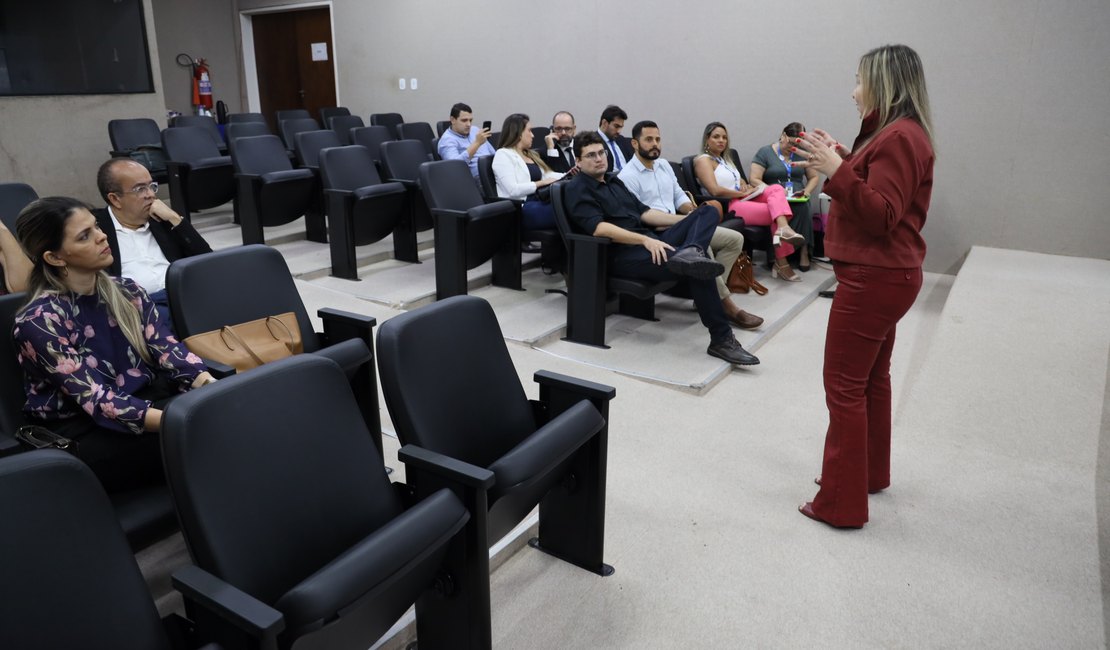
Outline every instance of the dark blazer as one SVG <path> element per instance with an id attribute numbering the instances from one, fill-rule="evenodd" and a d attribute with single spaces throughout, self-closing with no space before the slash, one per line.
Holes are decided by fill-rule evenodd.
<path id="1" fill-rule="evenodd" d="M 567 160 L 560 150 L 560 155 L 552 156 L 547 155 L 547 150 L 546 148 L 540 151 L 540 156 L 549 167 L 555 172 L 564 173 L 568 172 L 572 166 Z"/>
<path id="2" fill-rule="evenodd" d="M 187 220 L 183 220 L 177 227 L 172 227 L 166 222 L 151 218 L 149 224 L 152 235 L 169 262 L 186 257 L 212 252 L 209 245 Z M 92 213 L 95 217 L 100 228 L 107 236 L 114 257 L 112 265 L 107 271 L 110 275 L 117 276 L 121 275 L 121 260 L 119 246 L 113 221 L 106 207 L 93 210 Z"/>
<path id="3" fill-rule="evenodd" d="M 622 135 L 615 138 L 616 143 L 624 158 L 624 164 L 631 160 L 634 154 L 634 151 L 631 144 L 631 139 Z M 612 172 L 615 164 L 611 154 L 608 158 L 608 162 L 607 171 Z"/>

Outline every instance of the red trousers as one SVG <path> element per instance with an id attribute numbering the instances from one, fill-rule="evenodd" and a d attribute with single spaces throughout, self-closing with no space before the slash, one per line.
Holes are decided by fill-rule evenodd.
<path id="1" fill-rule="evenodd" d="M 829 423 L 824 450 L 820 489 L 813 502 L 813 511 L 823 520 L 836 526 L 860 526 L 868 521 L 868 493 L 886 488 L 890 482 L 891 399 L 890 364 L 897 323 L 913 304 L 922 284 L 922 269 L 892 269 L 854 264 L 836 263 L 834 268 L 838 283 L 828 322 L 823 374 Z"/>

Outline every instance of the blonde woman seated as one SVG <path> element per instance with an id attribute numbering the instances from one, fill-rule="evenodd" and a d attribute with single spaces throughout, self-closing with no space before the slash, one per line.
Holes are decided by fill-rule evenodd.
<path id="1" fill-rule="evenodd" d="M 158 435 L 162 419 L 162 405 L 176 394 L 214 381 L 202 360 L 174 338 L 145 291 L 129 278 L 112 278 L 104 271 L 114 262 L 110 246 L 86 204 L 67 197 L 46 197 L 29 204 L 17 219 L 17 236 L 33 263 L 28 283 L 29 301 L 16 316 L 13 336 L 24 375 L 27 398 L 24 410 L 28 420 L 78 442 L 76 455 L 87 463 L 109 492 L 155 484 L 163 480 Z"/>
<path id="2" fill-rule="evenodd" d="M 790 228 L 788 221 L 794 216 L 781 185 L 750 185 L 744 180 L 737 163 L 732 157 L 727 129 L 720 122 L 712 122 L 703 130 L 702 153 L 695 158 L 694 166 L 697 179 L 710 195 L 729 200 L 727 209 L 743 219 L 747 225 L 771 227 L 774 238 L 776 260 L 772 270 L 772 276 L 788 281 L 796 282 L 801 281 L 790 266 L 787 257 L 794 252 L 794 246 L 804 244 L 806 239 Z M 742 199 L 758 191 L 761 186 L 763 192 L 746 201 Z"/>
<path id="3" fill-rule="evenodd" d="M 562 178 L 563 174 L 552 171 L 536 152 L 531 149 L 533 138 L 528 115 L 517 113 L 505 118 L 500 137 L 500 148 L 496 151 L 492 163 L 498 197 L 525 201 L 522 207 L 522 230 L 543 230 L 556 228 L 553 208 L 548 199 L 540 197 L 538 190 L 551 184 Z"/>

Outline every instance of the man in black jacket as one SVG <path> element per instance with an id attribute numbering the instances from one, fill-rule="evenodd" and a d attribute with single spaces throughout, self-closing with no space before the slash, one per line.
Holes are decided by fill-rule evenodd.
<path id="1" fill-rule="evenodd" d="M 113 158 L 100 166 L 97 176 L 97 187 L 108 207 L 92 211 L 100 228 L 106 235 L 114 258 L 108 274 L 131 278 L 148 292 L 165 320 L 169 323 L 169 310 L 165 290 L 165 275 L 170 263 L 181 258 L 211 252 L 210 246 L 192 226 L 156 196 L 158 184 L 153 182 L 149 172 L 145 167 L 127 158 Z"/>

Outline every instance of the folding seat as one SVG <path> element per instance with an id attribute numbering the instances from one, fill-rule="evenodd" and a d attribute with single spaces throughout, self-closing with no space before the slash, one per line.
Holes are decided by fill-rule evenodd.
<path id="1" fill-rule="evenodd" d="M 264 244 L 264 228 L 283 225 L 305 216 L 306 234 L 310 240 L 318 241 L 325 240 L 326 223 L 321 213 L 312 214 L 309 209 L 318 186 L 313 171 L 305 169 L 294 169 L 279 138 L 271 135 L 237 139 L 233 159 L 238 187 L 243 244 Z"/>
<path id="2" fill-rule="evenodd" d="M 365 147 L 353 145 L 324 149 L 320 154 L 320 170 L 325 194 L 327 198 L 332 275 L 349 279 L 358 279 L 355 247 L 379 241 L 392 233 L 395 258 L 399 260 L 418 263 L 417 240 L 407 203 L 407 190 L 400 182 L 382 182 L 372 158 Z"/>
<path id="3" fill-rule="evenodd" d="M 322 125 L 327 125 L 330 117 L 345 115 L 350 115 L 351 113 L 349 109 L 345 107 L 323 107 L 319 109 L 320 123 Z"/>
<path id="4" fill-rule="evenodd" d="M 279 251 L 264 245 L 247 245 L 175 261 L 167 271 L 166 286 L 176 331 L 181 339 L 197 334 L 288 312 L 296 313 L 305 352 L 332 359 L 345 371 L 370 433 L 381 450 L 381 429 L 376 376 L 372 354 L 374 317 L 328 308 L 318 310 L 317 315 L 323 322 L 323 332 L 315 331 L 285 260 Z"/>
<path id="5" fill-rule="evenodd" d="M 262 113 L 250 112 L 246 112 L 242 113 L 234 113 L 228 115 L 228 123 L 232 124 L 252 122 L 266 122 L 264 115 Z"/>
<path id="6" fill-rule="evenodd" d="M 531 127 L 533 138 L 532 150 L 533 149 L 542 153 L 546 151 L 546 143 L 545 138 L 550 132 L 550 127 L 542 126 Z"/>
<path id="7" fill-rule="evenodd" d="M 293 151 L 295 144 L 295 135 L 299 132 L 320 130 L 320 125 L 313 119 L 309 117 L 303 118 L 294 118 L 283 120 L 279 122 L 279 132 L 285 145 L 288 150 Z"/>
<path id="8" fill-rule="evenodd" d="M 24 207 L 40 197 L 29 184 L 14 182 L 9 183 L 0 183 L 0 218 L 11 232 L 15 233 L 15 220 Z"/>
<path id="9" fill-rule="evenodd" d="M 182 524 L 182 532 L 197 569 L 256 600 L 257 610 L 279 616 L 284 628 L 277 637 L 278 648 L 364 650 L 385 633 L 416 602 L 419 647 L 461 647 L 458 631 L 440 612 L 468 622 L 470 575 L 445 568 L 451 551 L 462 553 L 460 532 L 470 517 L 460 500 L 448 489 L 435 490 L 416 500 L 390 482 L 341 372 L 335 364 L 309 354 L 278 361 L 182 396 L 166 409 L 162 434 L 166 473 Z M 438 610 L 428 615 L 421 603 L 435 600 Z M 235 634 L 212 638 L 219 643 Z M 437 583 L 445 597 L 435 594 Z"/>
<path id="10" fill-rule="evenodd" d="M 145 166 L 151 174 L 153 180 L 160 182 L 167 182 L 169 175 L 166 164 L 166 155 L 163 150 L 158 124 L 152 119 L 145 118 L 117 119 L 108 121 L 109 135 L 112 147 L 110 157 L 128 157 Z"/>
<path id="11" fill-rule="evenodd" d="M 340 136 L 336 131 L 329 129 L 310 131 L 303 131 L 296 134 L 294 144 L 294 149 L 299 166 L 312 170 L 318 174 L 320 166 L 320 151 L 326 148 L 343 146 Z"/>
<path id="12" fill-rule="evenodd" d="M 432 160 L 439 160 L 438 152 L 435 147 L 436 137 L 432 130 L 431 125 L 426 122 L 411 122 L 399 124 L 397 128 L 398 139 L 403 140 L 411 139 L 418 140 L 423 143 L 427 152 Z"/>
<path id="13" fill-rule="evenodd" d="M 397 140 L 395 133 L 390 131 L 388 127 L 377 125 L 351 129 L 352 144 L 365 146 L 377 165 L 380 174 L 385 175 L 385 169 L 382 163 L 381 144 L 384 142 Z"/>
<path id="14" fill-rule="evenodd" d="M 605 320 L 610 293 L 618 295 L 618 312 L 646 320 L 654 320 L 654 300 L 656 295 L 672 288 L 678 283 L 672 280 L 656 282 L 639 279 L 615 277 L 608 269 L 610 239 L 581 232 L 571 226 L 564 205 L 565 181 L 552 184 L 551 196 L 558 230 L 564 241 L 567 252 L 567 321 L 566 340 L 579 343 L 605 348 Z"/>
<path id="15" fill-rule="evenodd" d="M 35 648 L 112 648 L 118 650 L 162 650 L 196 648 L 209 631 L 208 625 L 191 623 L 174 614 L 161 620 L 139 567 L 115 518 L 109 502 L 91 470 L 71 454 L 53 449 L 32 451 L 0 460 L 0 494 L 0 517 L 6 533 L 0 537 L 0 600 L 0 647 L 15 650 Z M 185 594 L 187 609 L 207 608 L 216 617 L 232 622 L 247 634 L 224 648 L 264 648 L 280 628 L 281 618 L 255 608 L 252 599 L 225 586 L 218 591 L 208 589 L 194 569 L 175 579 Z"/>
<path id="16" fill-rule="evenodd" d="M 436 127 L 437 137 L 441 137 L 446 130 L 450 127 L 450 120 L 441 120 L 436 122 Z"/>
<path id="17" fill-rule="evenodd" d="M 162 142 L 168 161 L 170 196 L 173 209 L 184 218 L 189 219 L 192 211 L 216 207 L 236 198 L 236 188 L 234 170 L 230 156 L 222 155 L 208 133 L 202 127 L 187 127 L 166 128 L 162 133 Z M 238 202 L 235 202 L 235 212 L 238 216 Z"/>
<path id="18" fill-rule="evenodd" d="M 745 239 L 744 246 L 746 252 L 751 256 L 757 247 L 766 252 L 769 265 L 774 259 L 774 245 L 769 226 L 749 226 L 744 223 L 742 218 L 731 215 L 728 210 L 728 200 L 716 198 L 706 192 L 697 179 L 694 169 L 694 162 L 695 156 L 687 156 L 682 159 L 681 165 L 682 173 L 679 177 L 684 180 L 685 188 L 692 193 L 697 203 L 710 200 L 716 200 L 720 201 L 725 212 L 725 219 L 721 224 L 742 233 Z M 748 181 L 747 177 L 742 168 L 737 168 L 744 182 Z M 732 148 L 732 160 L 739 160 L 736 150 Z"/>
<path id="19" fill-rule="evenodd" d="M 609 402 L 615 395 L 614 388 L 545 371 L 534 373 L 539 387 L 539 400 L 527 400 L 491 306 L 479 297 L 457 296 L 401 314 L 383 323 L 378 339 L 378 359 L 386 404 L 402 445 L 398 457 L 405 463 L 407 480 L 421 497 L 448 486 L 463 499 L 472 517 L 465 528 L 468 578 L 474 585 L 489 574 L 487 549 L 512 530 L 538 503 L 540 510 L 539 536 L 530 545 L 598 575 L 610 575 L 614 570 L 603 562 L 607 447 Z M 474 601 L 474 607 L 489 608 L 489 591 Z M 489 628 L 481 632 L 488 640 Z"/>
<path id="20" fill-rule="evenodd" d="M 284 121 L 292 119 L 313 119 L 310 112 L 306 109 L 286 109 L 282 110 L 277 110 L 275 113 L 276 119 L 279 124 Z M 317 124 L 317 128 L 319 128 L 319 124 Z"/>
<path id="21" fill-rule="evenodd" d="M 221 134 L 214 118 L 210 116 L 200 115 L 181 115 L 174 118 L 171 128 L 187 126 L 195 126 L 200 127 L 208 133 L 222 154 L 227 154 L 227 144 Z"/>
<path id="22" fill-rule="evenodd" d="M 11 334 L 15 321 L 15 315 L 27 300 L 25 292 L 0 296 L 0 329 L 8 334 L 0 337 L 0 456 L 22 453 L 27 449 L 13 437 L 20 427 L 32 423 L 25 418 L 23 411 L 26 399 L 23 371 L 17 360 L 17 351 Z M 132 547 L 138 550 L 176 531 L 177 523 L 166 485 L 153 485 L 134 489 L 120 490 L 109 494 L 119 526 L 123 528 Z M 1 642 L 0 647 L 7 647 Z"/>
<path id="23" fill-rule="evenodd" d="M 234 143 L 236 139 L 246 137 L 253 137 L 265 135 L 272 135 L 269 126 L 263 121 L 258 122 L 244 122 L 230 123 L 226 126 L 226 130 L 228 142 L 229 152 L 234 156 Z"/>
<path id="24" fill-rule="evenodd" d="M 352 144 L 351 137 L 351 130 L 355 128 L 360 128 L 366 126 L 360 116 L 350 115 L 344 116 L 335 116 L 328 119 L 327 127 L 337 133 L 343 145 Z"/>
<path id="25" fill-rule="evenodd" d="M 422 144 L 414 140 L 394 140 L 382 142 L 379 147 L 383 176 L 386 180 L 401 182 L 410 193 L 410 207 L 416 229 L 421 232 L 433 228 L 433 221 L 429 209 L 420 188 L 420 166 L 430 160 L 425 148 Z"/>
<path id="26" fill-rule="evenodd" d="M 398 113 L 376 113 L 370 115 L 370 124 L 385 126 L 390 129 L 392 133 L 396 134 L 398 125 L 404 122 L 402 115 Z"/>
<path id="27" fill-rule="evenodd" d="M 437 300 L 467 293 L 467 271 L 492 260 L 492 285 L 521 290 L 520 221 L 517 207 L 508 199 L 485 204 L 466 163 L 461 160 L 426 162 L 420 166 L 420 187 L 434 220 L 436 285 Z"/>
<path id="28" fill-rule="evenodd" d="M 522 242 L 539 242 L 541 246 L 541 263 L 545 269 L 552 269 L 557 272 L 562 271 L 565 261 L 565 247 L 558 231 L 554 229 L 538 229 L 536 230 L 522 230 L 521 237 Z M 487 202 L 502 200 L 497 196 L 496 179 L 492 166 L 493 156 L 486 155 L 478 158 L 477 163 L 479 174 L 479 181 L 482 192 Z M 518 211 L 518 218 L 523 218 L 520 214 L 520 209 L 524 201 L 518 200 L 512 200 Z"/>

